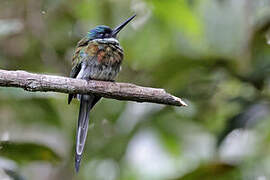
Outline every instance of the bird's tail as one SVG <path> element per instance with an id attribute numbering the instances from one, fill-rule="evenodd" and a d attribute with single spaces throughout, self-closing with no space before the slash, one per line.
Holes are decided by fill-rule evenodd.
<path id="1" fill-rule="evenodd" d="M 76 145 L 75 164 L 75 168 L 77 173 L 78 172 L 80 167 L 80 163 L 82 156 L 86 139 L 88 130 L 89 118 L 89 114 L 91 109 L 93 105 L 92 104 L 95 98 L 93 95 L 80 95 L 80 106 L 78 122 L 77 130 Z"/>

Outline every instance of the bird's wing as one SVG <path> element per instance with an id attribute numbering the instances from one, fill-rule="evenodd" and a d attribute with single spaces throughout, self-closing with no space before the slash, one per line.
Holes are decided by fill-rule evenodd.
<path id="1" fill-rule="evenodd" d="M 79 73 L 81 69 L 82 61 L 80 57 L 79 56 L 80 51 L 82 47 L 77 47 L 72 59 L 72 65 L 73 65 L 72 69 L 70 73 L 70 77 L 72 78 L 76 78 Z M 68 104 L 70 104 L 70 103 L 75 96 L 75 94 L 69 94 L 68 97 Z"/>
<path id="2" fill-rule="evenodd" d="M 70 73 L 70 77 L 75 79 L 81 70 L 83 61 L 89 61 L 94 60 L 95 56 L 96 58 L 99 50 L 99 47 L 97 43 L 94 41 L 90 41 L 85 38 L 82 39 L 82 40 L 78 42 L 77 47 L 73 56 L 72 61 L 72 65 L 73 65 L 72 69 Z M 69 94 L 68 99 L 68 103 L 69 105 L 71 101 L 75 96 L 75 94 Z"/>
<path id="3" fill-rule="evenodd" d="M 87 36 L 83 37 L 77 44 L 77 47 L 86 46 L 89 42 L 91 39 Z"/>
<path id="4" fill-rule="evenodd" d="M 81 66 L 82 60 L 83 59 L 81 55 L 81 49 L 82 51 L 84 47 L 88 45 L 87 44 L 83 44 L 85 45 L 83 46 L 78 43 L 72 59 L 72 66 L 73 66 L 71 71 L 70 73 L 70 77 L 72 78 L 76 78 L 76 77 L 80 71 L 81 70 Z M 80 40 L 79 42 L 81 42 Z"/>
<path id="5" fill-rule="evenodd" d="M 86 47 L 90 44 L 91 44 L 90 39 L 86 36 L 80 40 L 77 44 L 77 46 L 74 54 L 72 60 L 72 65 L 73 65 L 70 75 L 71 78 L 76 78 L 76 77 L 81 69 L 81 66 L 82 60 L 84 57 L 82 56 L 82 52 L 85 48 Z"/>

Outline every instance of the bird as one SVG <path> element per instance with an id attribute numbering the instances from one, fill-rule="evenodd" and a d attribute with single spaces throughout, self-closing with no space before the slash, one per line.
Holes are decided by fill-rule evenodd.
<path id="1" fill-rule="evenodd" d="M 117 38 L 118 33 L 137 15 L 135 14 L 113 29 L 107 26 L 103 25 L 97 26 L 89 31 L 77 44 L 72 60 L 72 68 L 70 73 L 70 77 L 73 78 L 87 80 L 87 81 L 91 80 L 114 81 L 117 75 L 121 69 L 121 64 L 123 60 L 124 56 L 123 48 L 121 47 Z M 75 161 L 75 170 L 77 173 L 79 172 L 80 164 L 82 157 L 86 140 L 88 130 L 89 120 L 89 115 L 91 110 L 94 106 L 101 98 L 101 96 L 94 94 L 68 94 L 68 103 L 69 105 L 73 98 L 77 98 L 80 102 L 80 106 L 79 113 L 76 136 Z"/>

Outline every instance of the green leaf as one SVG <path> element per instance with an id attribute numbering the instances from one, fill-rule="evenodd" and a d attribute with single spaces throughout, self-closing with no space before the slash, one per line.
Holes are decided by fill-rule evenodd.
<path id="1" fill-rule="evenodd" d="M 235 179 L 240 179 L 241 176 L 238 169 L 234 166 L 222 163 L 210 163 L 206 165 L 203 165 L 199 167 L 193 171 L 178 179 L 179 180 L 191 180 L 195 179 L 214 180 L 218 180 Z"/>
<path id="2" fill-rule="evenodd" d="M 28 163 L 34 161 L 46 161 L 54 164 L 55 163 L 59 162 L 61 160 L 60 156 L 56 154 L 53 150 L 46 146 L 38 144 L 25 142 L 12 142 L 6 141 L 0 143 L 0 156 L 2 156 L 15 161 L 21 164 L 24 163 Z"/>

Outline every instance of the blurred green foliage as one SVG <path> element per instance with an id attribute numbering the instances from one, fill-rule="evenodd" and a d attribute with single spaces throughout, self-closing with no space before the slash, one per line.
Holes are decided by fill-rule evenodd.
<path id="1" fill-rule="evenodd" d="M 175 95 L 184 98 L 190 106 L 183 108 L 152 104 L 127 102 L 105 99 L 98 103 L 91 114 L 91 120 L 85 152 L 80 173 L 76 175 L 73 168 L 75 134 L 79 105 L 76 101 L 67 106 L 67 95 L 52 93 L 31 93 L 12 88 L 0 88 L 0 179 L 9 176 L 14 179 L 60 179 L 127 180 L 199 179 L 269 179 L 270 155 L 270 112 L 270 4 L 269 0 L 170 0 L 166 1 L 156 0 L 83 0 L 79 1 L 49 0 L 0 0 L 0 68 L 68 76 L 71 66 L 71 58 L 77 42 L 89 30 L 97 25 L 104 24 L 114 27 L 135 12 L 137 17 L 119 36 L 119 40 L 125 51 L 125 57 L 122 70 L 117 81 L 128 82 L 146 86 L 162 88 Z"/>
<path id="2" fill-rule="evenodd" d="M 59 162 L 60 158 L 59 156 L 55 154 L 52 150 L 45 146 L 40 145 L 32 143 L 17 143 L 11 142 L 13 143 L 7 142 L 1 142 L 0 147 L 1 145 L 1 150 L 0 155 L 16 161 L 19 163 L 24 163 L 34 161 L 46 161 L 54 163 Z"/>

